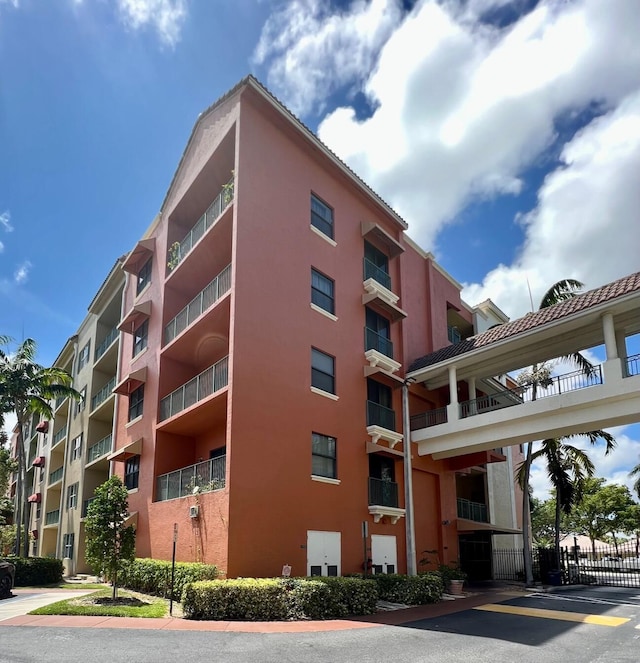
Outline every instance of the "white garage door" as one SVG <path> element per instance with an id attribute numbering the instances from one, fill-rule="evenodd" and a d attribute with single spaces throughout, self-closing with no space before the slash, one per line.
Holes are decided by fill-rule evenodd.
<path id="1" fill-rule="evenodd" d="M 307 531 L 307 575 L 312 576 L 339 576 L 341 572 L 341 532 L 319 531 Z"/>
<path id="2" fill-rule="evenodd" d="M 396 537 L 387 535 L 371 535 L 371 542 L 373 569 L 375 573 L 382 573 L 389 574 L 397 572 L 397 552 Z"/>

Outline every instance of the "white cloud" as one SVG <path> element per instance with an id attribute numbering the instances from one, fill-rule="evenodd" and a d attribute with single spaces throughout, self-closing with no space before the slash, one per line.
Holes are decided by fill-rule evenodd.
<path id="1" fill-rule="evenodd" d="M 15 283 L 19 285 L 24 283 L 27 281 L 30 270 L 32 266 L 31 262 L 28 260 L 24 260 L 18 267 L 14 273 L 14 279 Z"/>
<path id="2" fill-rule="evenodd" d="M 19 4 L 19 0 L 0 0 L 0 5 L 4 4 L 8 4 L 15 8 L 18 8 Z"/>
<path id="3" fill-rule="evenodd" d="M 5 248 L 4 244 L 0 241 L 0 253 L 4 252 L 4 248 Z"/>
<path id="4" fill-rule="evenodd" d="M 179 41 L 181 29 L 187 15 L 187 0 L 117 0 L 117 5 L 122 21 L 129 27 L 135 30 L 147 27 L 154 28 L 162 42 L 172 47 Z"/>
<path id="5" fill-rule="evenodd" d="M 286 96 L 286 102 L 295 113 L 304 114 L 317 107 L 324 108 L 327 96 L 347 85 L 359 87 L 373 66 L 379 49 L 400 22 L 401 12 L 399 0 L 355 0 L 348 9 L 333 14 L 326 0 L 290 0 L 270 15 L 263 28 L 253 59 L 256 64 L 269 63 L 267 83 L 276 93 L 281 92 Z"/>
<path id="6" fill-rule="evenodd" d="M 10 212 L 7 210 L 0 214 L 0 226 L 3 227 L 6 232 L 12 232 L 14 228 L 13 227 L 10 221 L 11 217 Z"/>

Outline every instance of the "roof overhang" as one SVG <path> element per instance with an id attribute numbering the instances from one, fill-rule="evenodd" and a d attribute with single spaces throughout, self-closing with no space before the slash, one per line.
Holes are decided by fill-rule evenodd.
<path id="1" fill-rule="evenodd" d="M 152 303 L 151 300 L 147 300 L 134 305 L 118 325 L 117 329 L 126 333 L 133 333 L 145 319 L 149 318 L 151 314 Z"/>
<path id="2" fill-rule="evenodd" d="M 123 395 L 128 395 L 142 384 L 146 382 L 147 368 L 146 366 L 130 373 L 114 388 L 112 393 Z"/>
<path id="3" fill-rule="evenodd" d="M 129 254 L 122 265 L 122 269 L 132 274 L 137 274 L 146 261 L 153 253 L 155 246 L 155 238 L 151 238 L 140 240 Z"/>
<path id="4" fill-rule="evenodd" d="M 141 438 L 128 444 L 123 447 L 112 452 L 107 458 L 108 461 L 123 462 L 134 456 L 141 455 L 143 443 L 143 439 Z"/>
<path id="5" fill-rule="evenodd" d="M 522 534 L 522 530 L 503 527 L 490 523 L 478 522 L 461 518 L 457 518 L 457 531 L 461 533 L 474 532 L 480 531 L 481 532 L 487 532 L 493 534 Z"/>

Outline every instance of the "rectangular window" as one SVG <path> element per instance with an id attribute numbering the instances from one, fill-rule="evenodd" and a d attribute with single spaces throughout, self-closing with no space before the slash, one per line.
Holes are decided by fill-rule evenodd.
<path id="1" fill-rule="evenodd" d="M 67 509 L 72 509 L 77 508 L 78 494 L 78 483 L 75 483 L 67 487 Z"/>
<path id="2" fill-rule="evenodd" d="M 71 442 L 71 462 L 81 458 L 82 452 L 82 445 L 83 435 L 81 434 L 74 438 Z"/>
<path id="3" fill-rule="evenodd" d="M 77 371 L 80 372 L 83 367 L 89 362 L 90 350 L 90 340 L 82 349 L 79 354 L 78 359 L 78 364 Z"/>
<path id="4" fill-rule="evenodd" d="M 330 238 L 333 239 L 334 235 L 334 227 L 333 210 L 318 198 L 312 194 L 311 197 L 311 225 Z"/>
<path id="5" fill-rule="evenodd" d="M 312 433 L 312 475 L 336 479 L 337 478 L 336 455 L 336 439 L 332 437 L 316 433 Z"/>
<path id="6" fill-rule="evenodd" d="M 140 294 L 145 287 L 150 283 L 151 279 L 152 258 L 149 258 L 138 273 L 137 277 L 137 281 L 136 294 Z"/>
<path id="7" fill-rule="evenodd" d="M 140 460 L 140 456 L 136 455 L 126 460 L 125 467 L 125 485 L 128 490 L 130 490 L 138 488 Z"/>
<path id="8" fill-rule="evenodd" d="M 312 347 L 312 369 L 311 382 L 312 386 L 329 393 L 335 394 L 335 358 Z"/>
<path id="9" fill-rule="evenodd" d="M 312 268 L 311 271 L 311 300 L 313 304 L 334 315 L 334 281 Z"/>
<path id="10" fill-rule="evenodd" d="M 80 398 L 75 403 L 74 417 L 84 410 L 86 402 L 86 385 L 80 392 Z"/>
<path id="11" fill-rule="evenodd" d="M 390 339 L 390 321 L 369 308 L 366 308 L 365 350 L 374 349 L 389 357 L 393 358 L 393 345 Z"/>
<path id="12" fill-rule="evenodd" d="M 63 539 L 63 557 L 66 558 L 73 559 L 74 547 L 74 533 L 67 533 L 69 534 L 64 534 Z"/>
<path id="13" fill-rule="evenodd" d="M 133 351 L 132 356 L 134 357 L 147 347 L 148 339 L 148 319 L 146 319 L 139 326 L 135 331 L 133 335 L 134 340 L 133 345 Z"/>
<path id="14" fill-rule="evenodd" d="M 129 394 L 129 416 L 128 421 L 131 421 L 142 415 L 143 411 L 144 393 L 144 385 L 142 385 Z"/>

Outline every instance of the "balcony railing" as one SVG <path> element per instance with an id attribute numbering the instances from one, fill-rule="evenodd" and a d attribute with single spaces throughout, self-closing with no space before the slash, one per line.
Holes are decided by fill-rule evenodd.
<path id="1" fill-rule="evenodd" d="M 118 329 L 114 327 L 109 331 L 107 335 L 100 344 L 100 345 L 96 347 L 94 355 L 94 361 L 97 361 L 107 350 L 119 335 Z"/>
<path id="2" fill-rule="evenodd" d="M 368 350 L 373 349 L 393 359 L 393 343 L 386 337 L 367 327 L 365 327 L 365 351 Z"/>
<path id="3" fill-rule="evenodd" d="M 410 417 L 410 430 L 416 430 L 433 426 L 438 425 L 443 423 L 447 423 L 447 410 L 445 406 L 437 409 L 414 415 Z"/>
<path id="4" fill-rule="evenodd" d="M 372 477 L 369 477 L 369 505 L 374 505 L 398 508 L 398 485 L 396 482 L 384 480 Z"/>
<path id="5" fill-rule="evenodd" d="M 63 473 L 63 468 L 61 465 L 61 467 L 55 470 L 49 474 L 49 485 L 52 485 L 56 483 L 62 479 Z"/>
<path id="6" fill-rule="evenodd" d="M 55 399 L 54 410 L 56 410 L 67 400 L 68 396 L 61 396 Z"/>
<path id="7" fill-rule="evenodd" d="M 522 397 L 525 391 L 523 388 L 511 390 L 505 390 L 492 395 L 480 397 L 469 401 L 465 401 L 459 404 L 460 418 L 465 418 L 475 415 L 502 409 L 521 404 L 524 400 Z"/>
<path id="8" fill-rule="evenodd" d="M 116 385 L 116 378 L 115 376 L 105 385 L 92 397 L 91 402 L 91 411 L 95 410 L 98 406 L 102 404 L 111 394 Z"/>
<path id="9" fill-rule="evenodd" d="M 87 516 L 88 508 L 92 501 L 96 499 L 97 498 L 93 497 L 83 501 L 81 517 L 84 518 Z"/>
<path id="10" fill-rule="evenodd" d="M 87 463 L 90 463 L 110 452 L 112 447 L 112 436 L 113 435 L 109 434 L 96 443 L 90 447 L 88 449 Z"/>
<path id="11" fill-rule="evenodd" d="M 163 501 L 191 495 L 197 486 L 200 492 L 211 492 L 225 487 L 226 475 L 226 456 L 222 455 L 216 458 L 201 462 L 157 477 L 156 501 Z"/>
<path id="12" fill-rule="evenodd" d="M 161 400 L 160 405 L 160 421 L 167 419 L 208 397 L 228 384 L 228 355 Z"/>
<path id="13" fill-rule="evenodd" d="M 66 436 L 66 426 L 64 426 L 59 430 L 57 431 L 53 437 L 52 447 L 56 445 L 63 440 Z"/>
<path id="14" fill-rule="evenodd" d="M 627 358 L 626 363 L 626 377 L 640 374 L 640 354 L 636 354 Z"/>
<path id="15" fill-rule="evenodd" d="M 193 247 L 218 218 L 233 200 L 234 196 L 234 181 L 232 178 L 227 184 L 223 186 L 221 191 L 207 210 L 200 218 L 180 243 L 176 242 L 170 249 L 168 253 L 168 262 L 170 270 L 175 269 L 182 260 L 186 257 Z"/>
<path id="16" fill-rule="evenodd" d="M 376 265 L 367 258 L 364 258 L 364 280 L 371 278 L 389 290 L 391 290 L 391 279 L 389 274 L 384 270 Z"/>
<path id="17" fill-rule="evenodd" d="M 231 265 L 228 265 L 185 307 L 165 326 L 164 333 L 164 345 L 168 344 L 205 311 L 211 307 L 221 297 L 230 290 L 231 284 Z"/>
<path id="18" fill-rule="evenodd" d="M 448 339 L 452 344 L 456 344 L 461 342 L 462 338 L 460 333 L 457 328 L 449 325 L 447 329 L 448 333 Z"/>
<path id="19" fill-rule="evenodd" d="M 389 430 L 395 431 L 395 414 L 394 410 L 387 407 L 371 401 L 367 401 L 367 426 L 376 425 Z"/>
<path id="20" fill-rule="evenodd" d="M 473 502 L 462 498 L 457 498 L 457 514 L 459 518 L 462 518 L 476 522 L 488 522 L 487 507 L 484 503 Z"/>
<path id="21" fill-rule="evenodd" d="M 45 525 L 50 525 L 59 523 L 60 513 L 59 508 L 58 510 L 49 511 L 45 515 Z"/>

